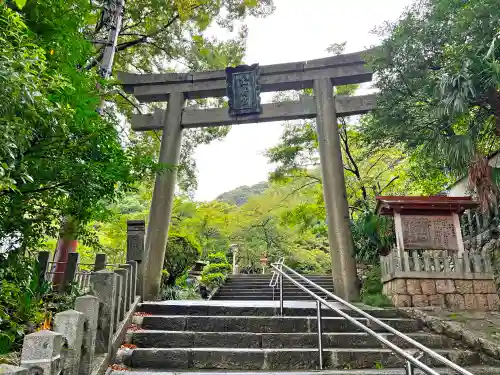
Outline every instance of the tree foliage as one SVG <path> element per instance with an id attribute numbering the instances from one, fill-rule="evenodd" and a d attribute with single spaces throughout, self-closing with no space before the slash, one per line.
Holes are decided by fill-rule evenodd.
<path id="1" fill-rule="evenodd" d="M 186 235 L 182 235 L 175 233 L 171 233 L 167 243 L 164 264 L 163 268 L 166 272 L 162 284 L 167 287 L 175 285 L 176 279 L 187 272 L 189 268 L 193 266 L 201 254 L 201 250 L 200 246 L 192 236 Z"/>
<path id="2" fill-rule="evenodd" d="M 92 46 L 78 32 L 83 11 L 88 4 L 82 0 L 81 8 L 65 2 L 53 0 L 41 3 L 28 3 L 23 9 L 26 19 L 26 24 L 20 15 L 4 5 L 0 5 L 0 36 L 3 54 L 0 58 L 0 93 L 2 104 L 0 120 L 6 136 L 0 141 L 1 160 L 0 221 L 0 238 L 4 246 L 9 246 L 8 241 L 13 242 L 15 247 L 34 248 L 45 235 L 56 235 L 61 216 L 70 216 L 85 224 L 104 208 L 103 203 L 115 199 L 121 191 L 127 191 L 147 167 L 152 166 L 151 159 L 142 158 L 139 163 L 132 149 L 126 149 L 122 147 L 117 129 L 117 120 L 111 117 L 101 118 L 95 111 L 100 100 L 96 85 L 99 81 L 97 74 L 76 69 L 77 63 Z"/>
<path id="3" fill-rule="evenodd" d="M 499 109 L 500 67 L 500 44 L 498 38 L 500 23 L 498 16 L 498 3 L 494 0 L 465 1 L 461 0 L 419 0 L 401 16 L 397 22 L 385 25 L 378 32 L 384 39 L 382 45 L 371 63 L 377 78 L 376 85 L 380 92 L 377 108 L 372 119 L 364 123 L 363 132 L 375 143 L 382 146 L 402 144 L 408 152 L 423 160 L 427 171 L 433 171 L 432 166 L 455 179 L 469 172 L 472 185 L 476 187 L 483 200 L 491 197 L 495 190 L 491 183 L 491 172 L 484 157 L 499 148 L 500 144 L 494 130 L 500 123 Z"/>
<path id="4" fill-rule="evenodd" d="M 273 0 L 177 0 L 173 1 L 127 0 L 122 27 L 118 39 L 115 70 L 128 71 L 143 73 L 179 71 L 198 71 L 223 69 L 227 66 L 240 64 L 244 56 L 247 34 L 246 26 L 241 21 L 247 16 L 264 17 L 274 12 Z M 225 137 L 229 131 L 230 127 L 212 127 L 184 130 L 183 135 L 179 173 L 179 184 L 184 191 L 191 192 L 196 189 L 196 163 L 192 156 L 197 146 Z M 157 158 L 159 150 L 159 136 L 155 131 L 132 135 L 133 142 L 140 144 Z M 88 30 L 88 38 L 94 40 L 105 39 L 104 29 L 107 21 L 104 13 L 98 12 L 100 16 L 94 28 Z M 126 115 L 130 116 L 135 109 L 129 102 L 132 98 L 125 99 L 115 95 L 112 99 Z M 190 100 L 187 106 L 209 107 L 222 102 L 222 100 Z M 98 46 L 88 64 L 88 68 L 97 66 L 104 50 Z M 214 31 L 229 30 L 228 37 L 222 40 L 212 36 Z M 162 107 L 164 104 L 153 104 L 148 107 Z M 96 2 L 99 6 L 95 11 L 102 9 L 102 3 Z"/>

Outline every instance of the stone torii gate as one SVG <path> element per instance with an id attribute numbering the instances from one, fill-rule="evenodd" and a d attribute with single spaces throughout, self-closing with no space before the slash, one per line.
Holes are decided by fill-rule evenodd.
<path id="1" fill-rule="evenodd" d="M 185 73 L 143 74 L 119 73 L 118 78 L 123 83 L 125 91 L 133 94 L 141 102 L 168 101 L 167 110 L 158 110 L 152 114 L 134 115 L 132 119 L 132 129 L 136 131 L 163 130 L 160 149 L 159 162 L 175 166 L 179 164 L 182 130 L 188 128 L 219 126 L 225 125 L 311 118 L 316 118 L 325 203 L 328 221 L 328 233 L 332 263 L 332 273 L 335 290 L 340 297 L 351 300 L 357 297 L 356 266 L 353 254 L 353 243 L 349 225 L 349 216 L 337 117 L 366 113 L 375 107 L 375 95 L 346 97 L 334 95 L 334 86 L 359 83 L 371 81 L 372 73 L 366 66 L 363 56 L 371 51 L 355 53 L 307 61 L 263 66 L 259 68 L 257 64 L 216 71 Z M 162 171 L 157 174 L 151 206 L 145 246 L 143 298 L 154 299 L 159 295 L 160 284 L 176 180 L 176 167 L 169 171 Z M 260 105 L 260 92 L 272 92 L 288 90 L 298 90 L 313 88 L 314 97 L 303 97 L 298 101 L 280 102 Z M 185 99 L 192 99 L 229 96 L 229 108 L 199 109 L 185 108 Z"/>

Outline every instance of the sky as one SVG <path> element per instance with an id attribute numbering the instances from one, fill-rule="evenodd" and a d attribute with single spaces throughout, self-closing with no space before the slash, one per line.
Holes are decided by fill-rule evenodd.
<path id="1" fill-rule="evenodd" d="M 360 51 L 377 44 L 378 40 L 371 30 L 387 21 L 395 21 L 407 5 L 411 4 L 413 0 L 274 0 L 276 11 L 266 18 L 249 18 L 244 21 L 249 30 L 246 56 L 244 62 L 248 64 L 258 63 L 262 65 L 308 60 L 327 57 L 326 48 L 333 43 L 347 42 L 345 53 Z M 222 193 L 243 185 L 252 185 L 266 180 L 273 167 L 264 155 L 265 150 L 277 144 L 283 128 L 279 122 L 267 123 L 235 125 L 224 140 L 205 145 L 199 146 L 195 154 L 198 171 L 198 187 L 194 199 L 201 201 L 212 200 Z M 270 95 L 262 94 L 262 103 L 270 102 Z"/>

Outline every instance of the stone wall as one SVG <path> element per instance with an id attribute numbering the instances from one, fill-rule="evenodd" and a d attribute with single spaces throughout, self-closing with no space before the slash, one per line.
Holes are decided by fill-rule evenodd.
<path id="1" fill-rule="evenodd" d="M 395 278 L 384 282 L 383 293 L 388 296 L 396 307 L 422 307 L 433 306 L 453 309 L 468 310 L 498 310 L 500 307 L 499 297 L 496 290 L 494 279 L 435 279 L 413 278 Z"/>
<path id="2" fill-rule="evenodd" d="M 493 270 L 496 284 L 498 290 L 500 290 L 500 238 L 496 238 L 500 229 L 495 230 L 487 230 L 471 240 L 464 241 L 464 245 L 465 249 L 480 252 L 485 252 L 490 255 Z"/>

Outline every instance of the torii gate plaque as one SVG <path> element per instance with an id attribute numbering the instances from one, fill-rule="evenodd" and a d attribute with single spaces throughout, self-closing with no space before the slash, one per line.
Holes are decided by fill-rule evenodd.
<path id="1" fill-rule="evenodd" d="M 230 67 L 226 68 L 226 76 L 227 92 L 229 107 L 229 116 L 234 117 L 250 114 L 260 114 L 262 110 L 260 103 L 260 74 L 258 64 L 251 65 L 253 66 L 243 65 L 235 67 Z"/>
<path id="2" fill-rule="evenodd" d="M 332 274 L 336 293 L 347 301 L 357 298 L 356 269 L 353 253 L 353 243 L 349 225 L 349 217 L 337 117 L 366 113 L 375 106 L 375 96 L 335 97 L 333 86 L 369 82 L 373 74 L 365 65 L 364 54 L 372 51 L 365 51 L 309 61 L 263 66 L 256 72 L 256 87 L 263 92 L 269 92 L 313 88 L 315 97 L 304 97 L 298 101 L 281 102 L 260 105 L 258 95 L 246 90 L 246 78 L 237 82 L 246 94 L 233 101 L 230 113 L 226 108 L 200 109 L 184 108 L 185 99 L 227 96 L 226 70 L 193 73 L 141 74 L 119 73 L 118 77 L 124 85 L 125 91 L 134 94 L 141 102 L 168 101 L 167 111 L 160 110 L 148 115 L 134 115 L 132 119 L 132 129 L 138 131 L 163 129 L 159 162 L 178 166 L 181 143 L 182 129 L 187 128 L 216 126 L 309 118 L 316 118 L 325 203 L 328 219 L 328 233 L 332 262 Z M 176 179 L 176 167 L 171 170 L 159 172 L 156 179 L 147 230 L 144 259 L 144 274 L 143 299 L 156 299 L 159 291 Z M 228 75 L 234 76 L 235 70 L 229 69 Z"/>

